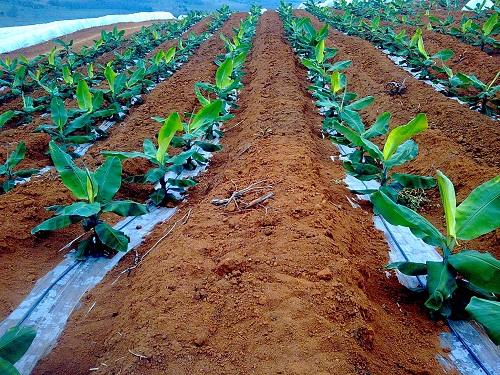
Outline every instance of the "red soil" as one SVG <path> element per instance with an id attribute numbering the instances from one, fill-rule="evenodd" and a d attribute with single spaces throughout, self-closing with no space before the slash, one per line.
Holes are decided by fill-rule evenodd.
<path id="1" fill-rule="evenodd" d="M 437 335 L 442 328 L 430 320 L 394 279 L 388 279 L 381 270 L 387 259 L 387 246 L 380 232 L 373 228 L 371 209 L 354 209 L 347 200 L 355 198 L 338 181 L 344 177 L 342 166 L 330 160 L 330 155 L 337 153 L 329 141 L 320 139 L 321 120 L 307 92 L 306 74 L 283 37 L 281 22 L 274 11 L 263 14 L 247 65 L 237 116 L 227 126 L 228 131 L 222 141 L 224 150 L 216 155 L 174 220 L 191 211 L 189 219 L 160 244 L 131 275 L 111 284 L 132 259 L 128 256 L 97 288 L 85 297 L 81 308 L 73 314 L 57 346 L 35 370 L 35 374 L 83 374 L 97 366 L 100 373 L 161 374 L 444 374 L 434 358 L 439 351 Z M 241 188 L 264 178 L 276 196 L 262 207 L 240 212 L 213 206 L 210 199 L 228 197 L 236 185 Z M 173 221 L 158 227 L 139 250 L 142 254 L 172 225 Z M 157 98 L 148 102 L 153 113 L 168 112 L 174 109 Z M 194 71 L 184 69 L 176 76 L 184 76 L 184 84 L 191 83 L 191 74 L 198 75 L 203 72 L 191 65 Z M 211 53 L 203 48 L 205 61 L 222 50 L 218 41 Z"/>

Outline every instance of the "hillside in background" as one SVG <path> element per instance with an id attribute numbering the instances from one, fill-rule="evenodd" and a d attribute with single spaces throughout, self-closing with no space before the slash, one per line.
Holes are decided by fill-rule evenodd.
<path id="1" fill-rule="evenodd" d="M 134 0 L 21 0 L 1 0 L 0 5 L 0 27 L 25 25 L 43 23 L 58 20 L 95 17 L 111 14 L 121 14 L 145 11 L 171 11 L 175 16 L 186 13 L 190 10 L 200 10 L 207 11 L 215 9 L 226 3 L 234 10 L 247 10 L 251 4 L 256 3 L 268 8 L 276 8 L 279 4 L 279 0 L 263 0 L 259 1 L 245 0 L 185 0 L 181 1 L 175 0 L 144 0 L 139 2 Z"/>

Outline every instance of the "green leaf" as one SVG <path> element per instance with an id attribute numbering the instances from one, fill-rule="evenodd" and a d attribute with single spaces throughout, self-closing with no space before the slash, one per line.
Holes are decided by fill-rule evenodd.
<path id="1" fill-rule="evenodd" d="M 389 134 L 385 143 L 383 151 L 384 160 L 388 160 L 397 149 L 402 143 L 408 140 L 415 135 L 423 131 L 428 128 L 428 124 L 427 119 L 425 114 L 421 113 L 405 125 L 399 126 L 392 130 Z"/>
<path id="2" fill-rule="evenodd" d="M 427 176 L 420 176 L 411 174 L 395 173 L 391 175 L 392 179 L 402 185 L 403 187 L 411 189 L 428 189 L 436 186 L 436 181 L 433 177 Z"/>
<path id="3" fill-rule="evenodd" d="M 423 217 L 414 211 L 402 205 L 396 203 L 381 191 L 379 191 L 372 194 L 370 198 L 378 213 L 391 224 L 404 226 L 409 228 L 414 235 L 420 238 L 425 242 L 433 246 L 446 247 L 446 239 L 439 231 L 439 230 Z"/>
<path id="4" fill-rule="evenodd" d="M 483 34 L 484 36 L 488 36 L 491 34 L 495 27 L 498 22 L 499 13 L 498 12 L 494 12 L 483 25 L 482 28 Z"/>
<path id="5" fill-rule="evenodd" d="M 458 272 L 475 285 L 487 291 L 499 294 L 500 292 L 500 261 L 487 252 L 485 253 L 473 250 L 464 250 L 457 254 L 454 254 L 449 257 L 449 262 Z"/>
<path id="6" fill-rule="evenodd" d="M 60 98 L 56 97 L 54 97 L 51 101 L 50 105 L 51 113 L 51 117 L 54 124 L 61 130 L 63 129 L 68 120 L 68 113 L 65 108 L 64 103 Z"/>
<path id="7" fill-rule="evenodd" d="M 413 160 L 418 154 L 418 145 L 412 140 L 408 140 L 399 146 L 393 155 L 389 159 L 384 162 L 386 168 L 390 169 L 396 166 L 402 165 L 409 161 Z"/>
<path id="8" fill-rule="evenodd" d="M 24 143 L 25 142 L 20 141 L 15 150 L 9 155 L 5 163 L 10 170 L 14 168 L 24 159 L 26 151 L 26 147 Z"/>
<path id="9" fill-rule="evenodd" d="M 223 104 L 222 100 L 216 100 L 201 108 L 193 118 L 189 124 L 188 128 L 189 132 L 191 132 L 203 127 L 203 126 L 211 124 L 216 121 L 223 108 Z"/>
<path id="10" fill-rule="evenodd" d="M 391 120 L 391 115 L 389 112 L 385 112 L 380 115 L 377 118 L 375 122 L 369 129 L 362 133 L 362 136 L 367 139 L 370 139 L 374 137 L 379 136 L 386 134 L 389 128 L 390 118 Z"/>
<path id="11" fill-rule="evenodd" d="M 148 155 L 145 154 L 141 152 L 135 151 L 130 152 L 120 151 L 102 151 L 101 154 L 106 157 L 114 157 L 120 159 L 118 160 L 123 160 L 131 158 L 143 158 L 148 159 Z"/>
<path id="12" fill-rule="evenodd" d="M 232 84 L 234 79 L 230 79 L 233 71 L 233 61 L 231 58 L 227 58 L 218 68 L 216 72 L 216 75 L 215 80 L 217 88 L 221 89 L 222 90 L 226 88 Z"/>
<path id="13" fill-rule="evenodd" d="M 127 86 L 130 87 L 131 87 L 137 84 L 138 82 L 143 80 L 145 75 L 145 69 L 143 68 L 138 68 L 140 69 L 136 69 L 130 77 L 127 82 Z"/>
<path id="14" fill-rule="evenodd" d="M 51 218 L 46 220 L 31 230 L 31 234 L 35 234 L 41 231 L 51 231 L 65 228 L 79 220 L 79 218 L 73 218 L 69 216 L 62 215 L 58 216 L 55 216 Z"/>
<path id="15" fill-rule="evenodd" d="M 394 262 L 389 264 L 384 268 L 391 270 L 397 269 L 402 273 L 406 275 L 413 276 L 423 275 L 427 274 L 427 265 L 423 263 L 407 262 Z"/>
<path id="16" fill-rule="evenodd" d="M 124 201 L 113 201 L 107 204 L 103 208 L 103 212 L 112 212 L 117 214 L 123 217 L 132 216 L 139 216 L 148 213 L 147 205 L 137 203 L 129 200 Z"/>
<path id="17" fill-rule="evenodd" d="M 98 214 L 101 209 L 100 203 L 76 202 L 57 211 L 57 215 L 68 216 L 72 216 L 89 217 Z"/>
<path id="18" fill-rule="evenodd" d="M 49 145 L 50 154 L 55 167 L 60 176 L 63 183 L 73 194 L 78 199 L 87 199 L 87 189 L 86 185 L 87 181 L 87 177 L 85 171 L 76 166 L 71 157 L 67 154 L 52 140 Z"/>
<path id="19" fill-rule="evenodd" d="M 363 138 L 353 130 L 345 126 L 338 124 L 334 124 L 335 130 L 342 134 L 353 145 L 361 148 L 374 158 L 379 160 L 383 158 L 382 154 L 379 149 L 375 144 L 368 140 Z"/>
<path id="20" fill-rule="evenodd" d="M 11 110 L 8 110 L 0 115 L 0 128 L 2 127 L 10 120 L 16 115 L 16 112 Z"/>
<path id="21" fill-rule="evenodd" d="M 194 180 L 189 178 L 183 178 L 181 179 L 168 179 L 168 181 L 167 181 L 170 185 L 181 188 L 186 188 L 195 186 L 198 183 Z"/>
<path id="22" fill-rule="evenodd" d="M 475 188 L 463 202 L 456 208 L 456 231 L 458 239 L 467 240 L 471 240 L 500 227 L 500 176 L 497 176 Z"/>
<path id="23" fill-rule="evenodd" d="M 36 335 L 35 329 L 31 327 L 16 326 L 8 329 L 0 338 L 0 358 L 4 359 L 12 364 L 16 363 L 25 353 L 30 346 Z"/>
<path id="24" fill-rule="evenodd" d="M 9 362 L 0 357 L 0 374 L 5 375 L 20 375 L 20 374 L 16 368 Z"/>
<path id="25" fill-rule="evenodd" d="M 92 94 L 91 93 L 89 89 L 88 85 L 86 81 L 82 79 L 78 82 L 76 95 L 79 108 L 88 112 L 92 112 L 93 108 Z"/>
<path id="26" fill-rule="evenodd" d="M 176 52 L 176 48 L 177 47 L 173 46 L 165 53 L 164 60 L 165 64 L 168 64 L 174 57 Z"/>
<path id="27" fill-rule="evenodd" d="M 340 113 L 340 118 L 349 125 L 350 129 L 351 128 L 358 133 L 358 135 L 362 134 L 365 130 L 365 128 L 362 120 L 361 117 L 358 112 L 348 108 L 344 108 Z"/>
<path id="28" fill-rule="evenodd" d="M 427 261 L 427 286 L 429 293 L 429 297 L 425 303 L 425 306 L 430 309 L 436 311 L 440 311 L 443 307 L 444 302 L 452 297 L 453 292 L 456 290 L 457 286 L 455 278 L 448 268 L 448 266 L 445 262 Z M 444 315 L 447 315 L 446 311 Z"/>
<path id="29" fill-rule="evenodd" d="M 336 94 L 339 91 L 343 89 L 343 86 L 341 80 L 341 74 L 339 71 L 335 71 L 331 74 L 330 81 L 330 87 L 332 91 L 332 92 Z"/>
<path id="30" fill-rule="evenodd" d="M 472 297 L 470 302 L 465 309 L 471 318 L 475 320 L 483 326 L 491 339 L 496 345 L 500 345 L 500 302 L 487 300 L 476 297 Z"/>
<path id="31" fill-rule="evenodd" d="M 456 238 L 456 223 L 455 219 L 456 213 L 456 199 L 455 190 L 453 184 L 450 179 L 438 170 L 437 173 L 437 181 L 440 193 L 441 201 L 443 206 L 446 224 L 447 231 L 447 235 L 452 238 Z"/>
<path id="32" fill-rule="evenodd" d="M 322 39 L 316 44 L 315 49 L 315 58 L 316 62 L 320 64 L 324 62 L 325 52 L 324 54 L 325 48 L 325 39 Z"/>
<path id="33" fill-rule="evenodd" d="M 159 132 L 158 137 L 158 144 L 159 146 L 156 154 L 156 158 L 162 166 L 164 164 L 165 156 L 171 141 L 177 131 L 182 130 L 182 125 L 180 117 L 177 112 L 173 112 L 164 122 Z"/>
<path id="34" fill-rule="evenodd" d="M 436 53 L 431 56 L 432 59 L 440 59 L 444 61 L 446 61 L 450 59 L 454 54 L 452 50 L 448 49 L 444 49 Z"/>
<path id="35" fill-rule="evenodd" d="M 128 248 L 129 238 L 124 233 L 113 228 L 109 225 L 105 223 L 100 223 L 95 227 L 95 231 L 100 241 L 105 245 L 111 249 L 118 251 L 126 252 Z"/>
<path id="36" fill-rule="evenodd" d="M 99 202 L 107 202 L 111 200 L 118 191 L 121 185 L 121 181 L 122 167 L 121 163 L 119 159 L 115 157 L 110 157 L 95 171 L 94 176 L 98 187 L 98 191 L 95 199 Z"/>
<path id="37" fill-rule="evenodd" d="M 203 150 L 207 152 L 212 152 L 220 151 L 222 148 L 222 146 L 208 142 L 198 141 L 196 141 L 195 144 Z"/>
<path id="38" fill-rule="evenodd" d="M 108 82 L 109 87 L 113 94 L 115 94 L 115 89 L 114 91 L 115 84 L 115 80 L 117 75 L 109 64 L 108 64 L 105 69 L 104 71 L 104 75 Z"/>
<path id="39" fill-rule="evenodd" d="M 351 103 L 347 106 L 344 108 L 349 109 L 355 111 L 359 111 L 363 109 L 372 104 L 375 100 L 373 96 L 368 96 L 363 98 L 362 98 L 355 101 Z"/>

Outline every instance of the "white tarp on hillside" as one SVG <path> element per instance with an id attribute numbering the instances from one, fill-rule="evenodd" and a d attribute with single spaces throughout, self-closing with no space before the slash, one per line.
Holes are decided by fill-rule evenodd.
<path id="1" fill-rule="evenodd" d="M 481 5 L 483 1 L 484 0 L 471 0 L 464 6 L 463 10 L 467 10 L 467 7 L 473 9 L 477 6 L 475 5 Z M 492 8 L 494 4 L 493 5 L 493 1 L 489 0 L 486 0 L 485 5 L 484 3 L 484 8 Z"/>
<path id="2" fill-rule="evenodd" d="M 43 42 L 80 30 L 87 28 L 108 25 L 123 22 L 139 22 L 151 20 L 170 19 L 176 18 L 169 12 L 142 12 L 133 14 L 117 15 L 110 15 L 94 18 L 55 21 L 50 23 L 22 26 L 0 28 L 0 53 L 12 51 L 17 49 L 34 45 Z"/>

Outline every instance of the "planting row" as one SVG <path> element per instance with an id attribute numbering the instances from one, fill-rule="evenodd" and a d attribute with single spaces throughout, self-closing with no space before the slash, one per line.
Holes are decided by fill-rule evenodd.
<path id="1" fill-rule="evenodd" d="M 141 96 L 154 88 L 157 83 L 171 76 L 214 31 L 219 28 L 230 14 L 223 8 L 208 26 L 207 31 L 199 35 L 191 34 L 184 40 L 180 38 L 177 46 L 173 46 L 166 50 L 161 50 L 148 59 L 135 60 L 135 64 L 120 73 L 116 72 L 111 61 L 105 67 L 103 73 L 105 83 L 92 73 L 87 77 L 77 81 L 72 79 L 73 89 L 73 99 L 69 101 L 76 107 L 69 108 L 60 97 L 54 96 L 50 103 L 50 124 L 36 125 L 45 119 L 43 115 L 33 121 L 28 128 L 34 128 L 35 132 L 48 134 L 48 138 L 59 144 L 63 149 L 71 152 L 73 156 L 79 157 L 89 148 L 92 143 L 107 136 L 107 129 L 116 121 L 123 120 L 130 107 L 142 103 Z M 3 191 L 7 192 L 18 183 L 23 182 L 27 175 L 37 173 L 37 169 L 24 169 L 15 171 L 14 169 L 23 159 L 27 149 L 23 142 L 19 142 L 16 150 L 10 154 L 5 163 L 5 180 L 3 184 Z M 40 143 L 35 139 L 28 132 L 27 144 Z M 34 160 L 38 165 L 44 160 Z M 43 153 L 46 143 L 41 145 Z M 7 141 L 12 137 L 8 134 Z"/>
<path id="2" fill-rule="evenodd" d="M 390 113 L 385 111 L 367 128 L 358 112 L 374 102 L 374 97 L 358 98 L 356 93 L 348 90 L 347 78 L 343 72 L 351 65 L 351 61 L 334 61 L 337 50 L 325 47 L 328 30 L 327 24 L 320 30 L 315 30 L 308 18 L 293 18 L 291 7 L 282 4 L 280 11 L 290 41 L 301 58 L 302 64 L 307 67 L 313 84 L 310 88 L 318 106 L 325 117 L 322 130 L 335 143 L 349 146 L 352 150 L 343 163 L 347 173 L 362 181 L 376 181 L 379 187 L 375 189 L 364 189 L 356 193 L 370 196 L 375 212 L 392 224 L 408 227 L 412 233 L 428 244 L 440 248 L 443 255 L 443 261 L 422 263 L 403 262 L 390 264 L 386 268 L 395 269 L 410 276 L 427 275 L 427 298 L 425 305 L 433 315 L 464 317 L 464 309 L 468 316 L 480 322 L 486 329 L 493 341 L 498 343 L 500 339 L 500 325 L 491 317 L 500 316 L 500 306 L 496 296 L 500 291 L 499 277 L 500 262 L 489 253 L 472 250 L 457 251 L 456 246 L 459 240 L 472 240 L 500 227 L 500 177 L 498 176 L 474 189 L 457 207 L 454 186 L 444 173 L 437 171 L 437 182 L 445 215 L 446 229 L 444 234 L 408 205 L 407 195 L 401 193 L 413 189 L 426 189 L 436 186 L 436 181 L 433 177 L 394 172 L 394 168 L 403 166 L 418 155 L 418 144 L 411 138 L 427 129 L 428 125 L 426 115 L 421 113 L 405 125 L 395 127 L 389 133 Z M 372 141 L 379 137 L 386 138 L 382 150 Z"/>
<path id="3" fill-rule="evenodd" d="M 106 161 L 93 172 L 86 168 L 79 167 L 65 151 L 54 141 L 49 142 L 50 155 L 63 183 L 71 192 L 75 200 L 73 204 L 48 207 L 55 215 L 32 230 L 33 234 L 60 229 L 81 221 L 84 232 L 69 248 L 75 247 L 77 259 L 84 260 L 86 256 L 108 256 L 120 251 L 127 251 L 129 239 L 123 232 L 112 227 L 100 216 L 107 212 L 111 212 L 121 216 L 139 216 L 148 212 L 148 205 L 126 200 L 112 200 L 120 188 L 122 177 L 122 159 L 143 158 L 151 165 L 143 176 L 133 176 L 134 183 L 139 181 L 156 186 L 150 198 L 150 204 L 161 205 L 181 199 L 187 188 L 197 183 L 191 178 L 180 178 L 184 170 L 191 170 L 199 165 L 207 164 L 208 160 L 202 151 L 211 152 L 220 150 L 217 140 L 222 134 L 220 124 L 233 116 L 228 112 L 235 107 L 238 90 L 241 86 L 242 68 L 251 45 L 257 22 L 261 12 L 259 7 L 253 7 L 249 16 L 242 21 L 231 38 L 221 35 L 226 47 L 226 53 L 216 58 L 217 67 L 214 83 L 206 82 L 197 82 L 193 88 L 201 106 L 199 111 L 185 116 L 184 122 L 178 112 L 173 112 L 166 118 L 154 118 L 162 124 L 158 132 L 156 142 L 149 139 L 144 140 L 143 151 L 120 152 L 116 151 L 103 151 Z M 13 365 L 28 348 L 35 336 L 35 330 L 18 326 L 9 330 L 1 339 L 9 342 L 2 346 L 2 353 L 12 353 L 1 357 L 0 369 L 17 373 Z"/>
<path id="4" fill-rule="evenodd" d="M 307 3 L 307 9 L 317 17 L 349 35 L 355 35 L 370 41 L 395 58 L 399 64 L 409 67 L 415 76 L 424 80 L 431 80 L 441 92 L 448 96 L 457 97 L 468 104 L 474 109 L 491 116 L 497 116 L 499 112 L 499 103 L 498 94 L 500 86 L 497 82 L 500 75 L 499 70 L 490 82 L 483 82 L 473 74 L 466 74 L 462 72 L 454 72 L 444 63 L 455 55 L 451 49 L 444 49 L 431 55 L 426 51 L 421 29 L 417 28 L 415 32 L 411 37 L 406 35 L 405 28 L 399 32 L 389 25 L 382 25 L 380 15 L 374 16 L 369 23 L 362 17 L 358 16 L 346 7 L 341 14 L 328 9 L 319 7 L 311 1 Z"/>

